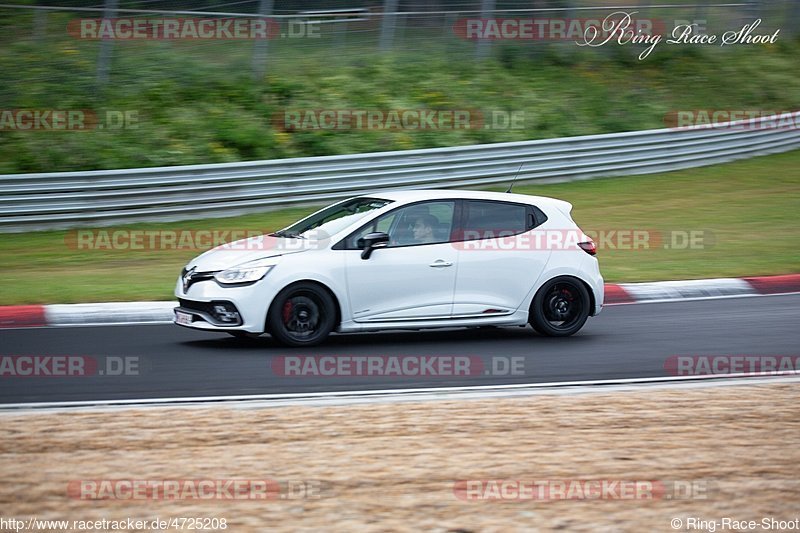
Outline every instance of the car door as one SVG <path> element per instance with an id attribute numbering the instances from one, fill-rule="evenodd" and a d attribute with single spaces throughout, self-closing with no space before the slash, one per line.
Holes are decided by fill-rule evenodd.
<path id="1" fill-rule="evenodd" d="M 543 221 L 536 218 L 541 212 L 531 206 L 510 202 L 482 200 L 462 200 L 459 232 L 460 240 L 453 245 L 458 249 L 458 271 L 454 296 L 453 317 L 482 316 L 509 314 L 519 307 L 545 267 L 549 258 L 550 250 L 535 245 L 535 239 L 528 238 L 535 226 Z"/>
<path id="2" fill-rule="evenodd" d="M 456 260 L 458 252 L 449 241 L 454 219 L 455 200 L 432 200 L 407 205 L 385 214 L 359 229 L 345 240 L 345 269 L 348 295 L 354 321 L 359 322 L 372 322 L 445 319 L 450 316 L 456 276 Z M 358 238 L 375 231 L 387 232 L 391 239 L 386 247 L 375 249 L 368 259 L 361 259 L 361 251 L 357 245 Z M 432 228 L 425 239 L 416 238 L 415 231 L 424 219 Z"/>

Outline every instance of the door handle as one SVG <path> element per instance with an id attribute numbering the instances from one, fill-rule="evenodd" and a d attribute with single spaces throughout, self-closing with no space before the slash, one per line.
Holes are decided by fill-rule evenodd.
<path id="1" fill-rule="evenodd" d="M 453 263 L 439 259 L 428 266 L 432 267 L 437 268 L 449 267 L 453 265 Z"/>

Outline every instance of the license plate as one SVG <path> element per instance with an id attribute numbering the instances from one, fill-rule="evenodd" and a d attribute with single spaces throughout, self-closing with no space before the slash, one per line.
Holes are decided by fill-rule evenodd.
<path id="1" fill-rule="evenodd" d="M 185 313 L 179 311 L 175 311 L 175 317 L 176 315 L 175 321 L 177 324 L 184 325 L 191 325 L 193 320 L 193 316 L 191 314 Z"/>

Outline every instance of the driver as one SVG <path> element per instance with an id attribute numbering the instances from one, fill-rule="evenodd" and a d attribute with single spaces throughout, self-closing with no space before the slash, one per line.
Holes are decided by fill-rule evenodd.
<path id="1" fill-rule="evenodd" d="M 434 234 L 434 229 L 438 224 L 438 220 L 433 215 L 425 214 L 416 217 L 412 228 L 413 234 L 413 244 L 424 244 L 436 242 L 436 238 Z"/>

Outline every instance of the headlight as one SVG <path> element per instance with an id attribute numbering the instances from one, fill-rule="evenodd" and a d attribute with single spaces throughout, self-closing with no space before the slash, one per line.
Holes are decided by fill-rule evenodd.
<path id="1" fill-rule="evenodd" d="M 275 259 L 270 258 L 268 259 L 261 259 L 244 263 L 216 273 L 214 277 L 220 284 L 239 284 L 256 282 L 261 279 L 275 266 L 272 262 Z"/>

